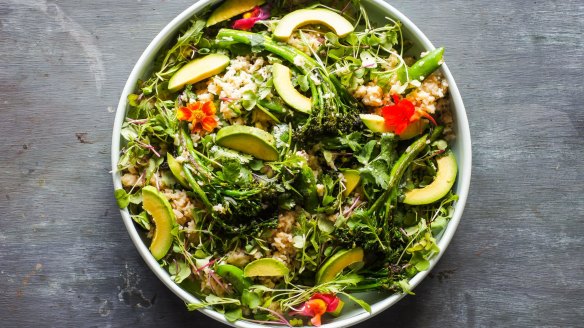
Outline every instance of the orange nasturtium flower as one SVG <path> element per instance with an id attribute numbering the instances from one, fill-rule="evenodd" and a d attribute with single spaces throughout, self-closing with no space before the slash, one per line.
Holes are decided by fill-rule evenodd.
<path id="1" fill-rule="evenodd" d="M 178 120 L 188 121 L 192 123 L 192 132 L 198 132 L 202 130 L 209 132 L 213 131 L 217 126 L 218 122 L 215 116 L 216 109 L 214 104 L 212 101 L 202 102 L 198 101 L 198 102 L 188 104 L 187 106 L 179 108 L 176 115 Z"/>
<path id="2" fill-rule="evenodd" d="M 399 99 L 399 95 L 393 93 L 392 97 L 395 104 L 386 106 L 381 109 L 381 113 L 384 118 L 386 127 L 398 135 L 402 134 L 407 128 L 411 124 L 417 121 L 422 117 L 426 118 L 433 122 L 434 126 L 436 124 L 435 120 L 426 112 L 422 110 L 417 110 L 413 104 L 408 99 Z"/>
<path id="3" fill-rule="evenodd" d="M 340 300 L 338 297 L 333 294 L 327 294 L 315 293 L 311 298 L 302 305 L 299 310 L 289 313 L 292 315 L 299 315 L 308 316 L 312 317 L 310 322 L 315 326 L 321 326 L 321 316 L 325 313 L 330 312 L 334 312 L 337 308 L 339 306 Z"/>

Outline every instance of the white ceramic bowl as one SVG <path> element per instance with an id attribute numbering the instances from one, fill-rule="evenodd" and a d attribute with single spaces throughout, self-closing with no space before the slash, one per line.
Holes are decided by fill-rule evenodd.
<path id="1" fill-rule="evenodd" d="M 160 51 L 164 51 L 169 44 L 174 41 L 177 34 L 193 15 L 220 0 L 201 0 L 184 11 L 169 23 L 154 39 L 141 56 L 132 71 L 122 92 L 118 106 L 113 130 L 112 143 L 112 167 L 114 188 L 122 188 L 120 176 L 116 169 L 121 146 L 120 133 L 128 106 L 127 96 L 134 91 L 138 79 L 146 77 L 152 70 L 151 65 Z M 457 137 L 452 146 L 458 160 L 459 168 L 457 181 L 454 188 L 459 197 L 455 207 L 454 215 L 438 242 L 441 252 L 431 260 L 431 268 L 435 265 L 448 246 L 461 219 L 468 193 L 471 174 L 471 143 L 469 127 L 465 110 L 459 91 L 447 65 L 442 65 L 441 71 L 448 82 L 450 87 L 451 108 L 455 119 L 455 133 Z M 327 318 L 323 328 L 347 327 L 363 321 L 383 311 L 401 299 L 405 295 L 374 292 L 360 293 L 357 296 L 366 300 L 371 304 L 372 314 L 368 313 L 356 306 L 347 306 L 342 315 L 331 320 Z M 378 0 L 363 0 L 372 21 L 381 22 L 384 17 L 390 17 L 402 22 L 404 37 L 412 41 L 415 45 L 410 51 L 415 54 L 435 48 L 428 39 L 407 17 L 385 2 Z M 121 214 L 125 225 L 135 246 L 149 267 L 169 289 L 186 302 L 193 303 L 199 303 L 198 299 L 182 289 L 173 282 L 166 271 L 161 268 L 149 251 L 142 232 L 133 222 L 127 209 L 122 209 Z M 216 312 L 211 309 L 203 309 L 202 312 L 220 322 L 237 327 L 267 327 L 261 325 L 240 321 L 233 324 L 227 322 L 223 315 Z M 412 287 L 417 286 L 428 274 L 429 270 L 417 274 L 409 281 Z"/>

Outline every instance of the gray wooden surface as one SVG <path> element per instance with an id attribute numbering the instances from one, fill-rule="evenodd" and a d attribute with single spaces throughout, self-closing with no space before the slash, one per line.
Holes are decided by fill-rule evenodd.
<path id="1" fill-rule="evenodd" d="M 580 0 L 542 1 L 464 0 L 420 1 L 395 0 L 391 3 L 411 18 L 435 44 L 447 47 L 447 61 L 460 87 L 467 108 L 473 140 L 474 163 L 470 197 L 459 230 L 438 266 L 410 297 L 359 327 L 373 327 L 387 324 L 396 327 L 563 327 L 584 325 L 584 35 L 584 3 Z M 0 327 L 218 327 L 222 326 L 196 312 L 187 312 L 181 301 L 167 290 L 148 269 L 133 246 L 123 226 L 112 195 L 109 151 L 115 106 L 126 79 L 137 58 L 160 29 L 192 2 L 182 0 L 92 1 L 0 0 Z"/>

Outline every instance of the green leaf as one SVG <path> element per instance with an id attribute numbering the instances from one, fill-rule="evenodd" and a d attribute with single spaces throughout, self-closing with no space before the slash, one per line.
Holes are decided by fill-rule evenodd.
<path id="1" fill-rule="evenodd" d="M 321 231 L 328 235 L 334 231 L 334 224 L 329 220 L 323 217 L 322 217 L 318 219 L 317 223 L 320 231 Z"/>
<path id="2" fill-rule="evenodd" d="M 126 192 L 125 190 L 120 188 L 115 190 L 114 195 L 116 199 L 117 204 L 121 209 L 125 208 L 129 205 L 130 201 L 130 197 Z"/>
<path id="3" fill-rule="evenodd" d="M 309 90 L 310 86 L 309 84 L 308 75 L 298 75 L 296 79 L 297 82 L 301 90 L 301 91 L 305 92 Z"/>
<path id="4" fill-rule="evenodd" d="M 242 294 L 242 304 L 249 307 L 250 309 L 254 309 L 260 306 L 262 301 L 260 296 L 258 294 L 247 289 L 245 289 Z"/>
<path id="5" fill-rule="evenodd" d="M 371 308 L 369 304 L 363 300 L 357 298 L 350 294 L 346 293 L 343 292 L 342 294 L 346 296 L 348 298 L 356 303 L 360 306 L 365 310 L 370 313 L 371 313 Z"/>
<path id="6" fill-rule="evenodd" d="M 327 32 L 326 34 L 325 32 L 325 38 L 327 42 L 331 45 L 336 47 L 340 46 L 339 39 L 337 35 L 335 33 L 331 32 Z"/>
<path id="7" fill-rule="evenodd" d="M 338 170 L 337 169 L 334 162 L 335 158 L 335 157 L 332 152 L 325 150 L 322 151 L 323 155 L 323 156 L 327 164 L 331 169 L 336 170 Z"/>
<path id="8" fill-rule="evenodd" d="M 176 283 L 180 283 L 184 280 L 189 277 L 191 273 L 191 269 L 189 265 L 186 263 L 182 261 L 176 261 L 172 263 L 170 263 L 168 268 L 171 275 L 171 279 L 175 281 Z"/>
<path id="9" fill-rule="evenodd" d="M 151 224 L 146 212 L 141 212 L 140 214 L 136 215 L 131 215 L 132 219 L 139 225 L 146 230 L 150 230 Z"/>
<path id="10" fill-rule="evenodd" d="M 373 182 L 382 189 L 387 189 L 389 185 L 390 173 L 391 167 L 388 167 L 385 161 L 375 161 L 364 167 L 359 170 L 361 176 L 364 181 Z"/>
<path id="11" fill-rule="evenodd" d="M 293 245 L 295 248 L 302 249 L 305 245 L 305 243 L 306 239 L 304 235 L 295 235 L 292 240 L 293 241 Z"/>
<path id="12" fill-rule="evenodd" d="M 208 306 L 207 303 L 203 302 L 201 303 L 190 303 L 186 304 L 188 311 L 192 311 L 204 308 Z"/>
<path id="13" fill-rule="evenodd" d="M 411 291 L 411 287 L 407 279 L 402 279 L 396 283 L 398 287 L 402 290 L 403 293 L 406 293 L 410 295 L 416 295 Z"/>
<path id="14" fill-rule="evenodd" d="M 139 103 L 138 102 L 139 95 L 135 94 L 129 94 L 127 98 L 130 105 L 131 106 L 135 107 L 138 106 Z"/>
<path id="15" fill-rule="evenodd" d="M 238 308 L 231 310 L 225 312 L 224 315 L 226 319 L 230 322 L 234 322 L 242 318 L 242 310 L 239 306 Z"/>
<path id="16" fill-rule="evenodd" d="M 256 105 L 258 99 L 255 93 L 251 90 L 246 90 L 242 95 L 242 104 L 245 109 L 249 111 L 253 109 Z"/>
<path id="17" fill-rule="evenodd" d="M 350 148 L 355 152 L 359 151 L 361 149 L 361 145 L 360 141 L 362 134 L 363 133 L 357 132 L 353 132 L 353 133 L 346 135 L 341 136 L 340 139 L 341 144 L 344 145 L 348 146 Z"/>
<path id="18" fill-rule="evenodd" d="M 350 45 L 355 46 L 359 43 L 359 39 L 355 32 L 351 33 L 344 38 Z"/>
<path id="19" fill-rule="evenodd" d="M 361 150 L 361 151 L 356 154 L 355 157 L 361 164 L 366 165 L 368 164 L 371 158 L 374 148 L 377 143 L 376 140 L 370 140 Z"/>
<path id="20" fill-rule="evenodd" d="M 259 52 L 263 50 L 264 48 L 265 39 L 262 35 L 254 33 L 250 34 L 249 34 L 248 38 L 250 41 L 251 48 L 252 52 Z"/>
<path id="21" fill-rule="evenodd" d="M 253 159 L 255 160 L 250 161 L 249 166 L 252 170 L 257 171 L 261 170 L 262 169 L 264 165 L 263 161 L 258 159 Z"/>
<path id="22" fill-rule="evenodd" d="M 239 180 L 240 173 L 242 168 L 240 163 L 236 161 L 231 160 L 223 163 L 223 168 L 222 170 L 224 179 L 228 182 L 234 184 Z"/>

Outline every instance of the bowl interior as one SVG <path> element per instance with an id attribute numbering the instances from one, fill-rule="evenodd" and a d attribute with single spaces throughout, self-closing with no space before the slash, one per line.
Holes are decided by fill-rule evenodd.
<path id="1" fill-rule="evenodd" d="M 165 50 L 175 39 L 181 29 L 189 20 L 193 16 L 220 1 L 218 0 L 202 0 L 189 7 L 166 26 L 149 45 L 140 58 L 132 71 L 123 91 L 118 105 L 112 139 L 112 170 L 115 189 L 122 187 L 119 174 L 116 170 L 120 150 L 123 144 L 120 139 L 120 131 L 128 107 L 127 96 L 132 93 L 138 80 L 147 77 L 151 72 L 153 63 L 158 53 Z M 457 137 L 453 143 L 452 148 L 458 160 L 459 168 L 458 178 L 454 188 L 459 197 L 455 207 L 454 215 L 438 242 L 441 252 L 431 262 L 432 268 L 444 252 L 454 233 L 461 217 L 467 197 L 471 172 L 471 144 L 469 128 L 465 110 L 459 92 L 447 66 L 443 65 L 441 69 L 449 84 L 451 108 L 455 122 L 454 131 Z M 428 39 L 413 23 L 397 10 L 383 1 L 373 0 L 362 1 L 370 16 L 371 21 L 381 24 L 385 21 L 385 17 L 401 21 L 403 25 L 404 38 L 413 42 L 414 46 L 408 51 L 412 54 L 419 55 L 422 51 L 426 51 L 434 48 Z M 342 315 L 329 321 L 321 327 L 346 327 L 360 322 L 373 315 L 380 313 L 404 296 L 385 292 L 366 292 L 355 295 L 365 300 L 371 305 L 372 313 L 367 313 L 352 302 L 347 302 Z M 186 302 L 193 303 L 198 303 L 198 299 L 182 289 L 173 282 L 166 271 L 160 267 L 148 250 L 148 242 L 144 232 L 134 224 L 127 210 L 123 209 L 121 213 L 125 225 L 133 242 L 146 263 L 167 287 Z M 226 324 L 239 327 L 266 327 L 261 325 L 244 322 L 229 323 L 225 320 L 224 316 L 210 309 L 205 309 L 201 311 L 211 317 Z M 417 274 L 409 283 L 414 287 L 430 272 L 426 271 Z"/>

